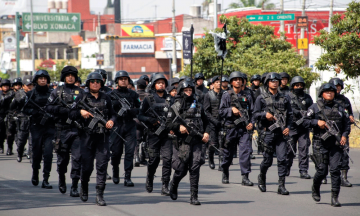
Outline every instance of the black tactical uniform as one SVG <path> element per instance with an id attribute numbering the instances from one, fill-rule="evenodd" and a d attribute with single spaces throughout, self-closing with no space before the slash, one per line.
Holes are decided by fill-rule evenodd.
<path id="1" fill-rule="evenodd" d="M 349 152 L 349 148 L 346 149 L 347 153 L 344 152 L 341 167 L 341 186 L 350 187 L 352 187 L 352 184 L 348 181 L 347 177 L 349 169 L 350 169 L 349 164 L 349 158 L 348 154 Z M 349 117 L 351 116 L 354 117 L 352 108 L 350 100 L 345 96 L 341 94 L 336 94 L 335 99 L 335 101 L 341 105 L 345 110 L 346 115 Z M 332 78 L 329 82 L 329 83 L 333 83 L 335 86 L 340 85 L 342 90 L 344 87 L 344 85 L 342 80 L 338 78 Z M 349 147 L 349 140 L 347 140 L 346 146 Z"/>
<path id="2" fill-rule="evenodd" d="M 250 81 L 251 85 L 251 86 L 250 88 L 253 93 L 253 94 L 255 98 L 256 91 L 261 87 L 259 86 L 261 85 L 257 86 L 252 82 L 256 80 L 262 81 L 261 80 L 261 76 L 257 74 L 252 76 Z"/>
<path id="3" fill-rule="evenodd" d="M 162 97 L 157 92 L 155 88 L 156 82 L 159 80 L 165 80 L 165 86 L 168 86 L 165 76 L 161 74 L 158 74 L 153 77 L 152 82 L 152 86 L 153 92 L 145 97 L 142 103 L 140 110 L 139 116 L 139 120 L 143 122 L 147 125 L 148 129 L 148 137 L 149 149 L 148 147 L 149 157 L 146 182 L 146 189 L 150 194 L 153 189 L 153 181 L 155 173 L 160 161 L 160 153 L 163 161 L 162 174 L 162 180 L 163 184 L 161 194 L 164 195 L 169 195 L 168 185 L 170 180 L 171 172 L 172 146 L 172 139 L 168 139 L 168 131 L 166 128 L 166 121 L 167 113 L 170 107 L 170 95 L 168 95 L 164 89 Z"/>
<path id="4" fill-rule="evenodd" d="M 287 86 L 281 87 L 281 83 L 280 81 L 279 87 L 279 91 L 284 94 L 287 95 L 289 94 L 290 90 L 291 89 Z M 287 80 L 290 81 L 290 77 L 288 73 L 284 72 L 281 72 L 280 75 L 282 79 L 285 78 L 289 79 Z"/>
<path id="5" fill-rule="evenodd" d="M 198 80 L 200 79 L 205 80 L 205 78 L 203 74 L 202 73 L 198 73 L 196 74 L 195 74 L 194 78 L 195 82 L 195 86 L 197 81 Z M 205 86 L 204 84 L 201 85 L 196 87 L 196 89 L 200 90 L 203 94 L 205 94 L 209 91 Z"/>
<path id="6" fill-rule="evenodd" d="M 312 142 L 313 146 L 313 154 L 311 157 L 315 164 L 316 170 L 313 181 L 312 192 L 312 197 L 316 202 L 320 202 L 320 186 L 322 181 L 326 176 L 329 170 L 331 175 L 331 183 L 332 187 L 331 192 L 332 196 L 331 205 L 337 207 L 341 206 L 338 200 L 341 182 L 341 172 L 340 174 L 341 163 L 345 146 L 341 146 L 339 141 L 343 136 L 347 139 L 350 132 L 350 122 L 344 108 L 339 104 L 333 100 L 325 100 L 322 96 L 324 91 L 332 91 L 336 93 L 336 87 L 331 83 L 325 83 L 320 88 L 319 97 L 318 102 L 309 107 L 306 117 L 303 124 L 307 128 L 313 128 L 313 138 Z M 329 124 L 333 123 L 335 128 L 337 127 L 339 130 L 335 130 L 337 136 L 329 134 L 327 129 L 321 129 L 318 125 L 319 120 L 326 121 L 327 127 L 332 126 Z"/>
<path id="7" fill-rule="evenodd" d="M 262 93 L 256 100 L 254 107 L 254 118 L 258 120 L 265 129 L 265 134 L 263 144 L 264 152 L 263 154 L 264 158 L 260 166 L 260 173 L 258 177 L 259 188 L 261 192 L 266 192 L 266 174 L 268 170 L 272 165 L 274 152 L 276 152 L 278 169 L 279 183 L 278 194 L 287 195 L 290 193 L 286 190 L 285 186 L 286 166 L 287 146 L 283 132 L 286 128 L 290 128 L 292 120 L 292 111 L 289 99 L 287 96 L 279 92 L 274 95 L 268 90 L 268 83 L 272 80 L 278 80 L 280 83 L 281 77 L 276 73 L 269 73 L 266 78 L 265 83 L 267 89 L 266 93 Z M 283 117 L 282 124 L 283 122 L 283 127 L 277 127 L 273 128 L 275 121 L 270 121 L 265 117 L 268 112 L 273 115 L 278 114 Z"/>
<path id="8" fill-rule="evenodd" d="M 30 120 L 30 116 L 26 115 L 22 110 L 23 107 L 25 103 L 26 95 L 26 93 L 22 88 L 15 93 L 15 96 L 10 105 L 10 109 L 13 110 L 16 115 L 17 120 L 16 121 L 16 131 L 17 129 L 16 137 L 15 141 L 17 145 L 17 150 L 18 154 L 17 161 L 21 163 L 24 152 L 24 148 L 29 138 Z M 32 83 L 32 76 L 26 74 L 23 78 L 23 83 L 24 85 L 28 85 Z M 31 144 L 31 140 L 29 140 L 29 152 L 31 153 Z M 31 154 L 27 154 L 30 158 Z"/>
<path id="9" fill-rule="evenodd" d="M 267 72 L 265 73 L 261 76 L 261 82 L 263 85 L 261 86 L 256 90 L 254 96 L 256 100 L 258 96 L 263 93 L 266 92 L 265 89 L 264 84 L 265 86 L 265 80 L 268 73 Z"/>
<path id="10" fill-rule="evenodd" d="M 16 125 L 16 121 L 17 119 L 15 110 L 11 109 L 8 110 L 7 119 L 7 129 L 6 134 L 7 132 L 7 138 L 8 148 L 7 155 L 13 155 L 12 148 L 13 150 L 13 143 L 16 137 L 17 131 Z M 12 83 L 12 87 L 14 87 L 16 85 L 22 85 L 22 81 L 21 78 L 15 78 Z M 16 90 L 15 89 L 10 91 L 13 91 L 13 95 L 15 96 Z"/>
<path id="11" fill-rule="evenodd" d="M 178 86 L 178 95 L 181 96 L 177 98 L 168 113 L 167 122 L 168 131 L 172 130 L 177 136 L 177 141 L 173 146 L 173 150 L 172 167 L 175 171 L 172 181 L 170 184 L 170 195 L 171 199 L 176 200 L 178 195 L 177 188 L 182 178 L 186 176 L 186 175 L 189 170 L 190 177 L 191 197 L 190 204 L 197 205 L 201 205 L 197 198 L 198 198 L 198 186 L 200 174 L 200 166 L 205 163 L 205 156 L 202 150 L 204 144 L 202 141 L 204 131 L 209 134 L 210 130 L 208 126 L 208 120 L 202 108 L 195 99 L 194 94 L 195 88 L 193 82 L 185 81 Z M 182 90 L 189 87 L 192 87 L 193 93 L 191 96 L 187 96 Z M 188 134 L 180 134 L 180 125 L 187 126 Z"/>
<path id="12" fill-rule="evenodd" d="M 3 79 L 1 82 L 1 86 L 9 86 L 9 88 L 7 92 L 1 92 L 0 97 L 0 153 L 4 153 L 4 142 L 6 138 L 7 138 L 7 142 L 8 146 L 7 155 L 14 154 L 12 153 L 12 149 L 13 141 L 14 141 L 13 137 L 7 137 L 7 134 L 8 136 L 7 129 L 7 125 L 5 121 L 6 116 L 7 116 L 9 112 L 10 104 L 15 95 L 14 91 L 10 89 L 11 83 L 8 79 Z"/>
<path id="13" fill-rule="evenodd" d="M 134 154 L 136 143 L 136 122 L 133 120 L 137 115 L 139 111 L 140 103 L 139 95 L 135 91 L 120 86 L 116 89 L 115 89 L 109 94 L 111 98 L 115 112 L 115 114 L 118 113 L 117 118 L 117 123 L 122 126 L 118 128 L 118 133 L 127 141 L 125 142 L 118 136 L 112 133 L 111 140 L 111 164 L 113 167 L 113 183 L 118 184 L 120 180 L 119 177 L 119 166 L 124 147 L 125 144 L 124 172 L 125 172 L 124 186 L 133 187 L 134 185 L 131 179 L 131 173 L 133 168 L 133 164 Z M 115 78 L 115 82 L 118 83 L 118 79 L 121 77 L 127 77 L 129 81 L 131 79 L 126 71 L 117 71 Z M 124 109 L 124 111 L 120 117 L 119 112 Z M 122 99 L 123 104 L 118 101 Z M 128 106 L 128 110 L 124 105 Z"/>
<path id="14" fill-rule="evenodd" d="M 223 93 L 223 92 L 220 87 L 220 91 L 221 92 L 217 93 L 213 90 L 207 91 L 209 92 L 205 94 L 203 106 L 205 113 L 207 116 L 209 120 L 210 136 L 211 138 L 209 142 L 210 144 L 208 149 L 209 149 L 208 155 L 209 162 L 209 166 L 211 169 L 215 169 L 214 156 L 216 149 L 219 149 L 219 133 L 221 129 L 222 125 L 222 122 L 219 115 L 219 109 L 221 97 Z M 219 76 L 215 76 L 217 77 L 212 78 L 212 82 L 214 82 L 221 79 L 220 78 Z M 221 157 L 219 157 L 219 168 L 220 170 L 221 158 Z"/>
<path id="15" fill-rule="evenodd" d="M 115 124 L 116 116 L 112 107 L 112 103 L 110 97 L 100 90 L 97 98 L 89 92 L 84 93 L 75 99 L 75 103 L 69 114 L 70 119 L 74 121 L 78 121 L 82 126 L 83 129 L 78 130 L 81 142 L 80 146 L 81 160 L 81 180 L 80 199 L 85 202 L 88 200 L 88 184 L 92 172 L 94 168 L 94 159 L 96 159 L 96 169 L 97 173 L 96 182 L 96 203 L 101 206 L 107 205 L 106 204 L 103 198 L 103 194 L 105 189 L 106 176 L 108 164 L 110 157 L 109 140 L 110 132 L 106 128 L 104 124 L 99 122 L 96 123 L 94 118 L 91 117 L 87 119 L 81 116 L 81 109 L 89 110 L 87 107 L 91 108 L 93 113 L 98 113 L 105 121 L 112 120 Z M 97 72 L 93 72 L 88 75 L 86 82 L 87 87 L 89 88 L 90 82 L 100 81 L 101 85 L 104 85 L 102 78 Z"/>
<path id="16" fill-rule="evenodd" d="M 48 112 L 54 115 L 55 119 L 56 132 L 55 139 L 55 151 L 57 154 L 57 171 L 59 175 L 59 191 L 62 193 L 66 193 L 66 185 L 65 176 L 70 159 L 70 150 L 71 152 L 71 173 L 72 185 L 70 193 L 70 196 L 75 197 L 80 197 L 77 189 L 80 177 L 81 165 L 80 144 L 81 142 L 78 133 L 78 128 L 82 128 L 79 123 L 70 120 L 68 115 L 71 107 L 77 97 L 78 97 L 82 94 L 83 90 L 73 84 L 64 83 L 64 86 L 57 87 L 51 94 L 48 100 L 47 107 Z M 65 82 L 66 75 L 71 74 L 77 79 L 78 70 L 72 66 L 66 66 L 61 73 L 61 81 Z"/>
<path id="17" fill-rule="evenodd" d="M 100 91 L 105 92 L 103 93 L 109 94 L 112 90 L 112 89 L 106 86 L 105 85 L 107 77 L 107 72 L 105 70 L 101 69 L 95 69 L 94 73 L 95 72 L 96 72 L 100 74 L 101 74 L 102 78 L 103 78 L 104 84 L 101 88 Z"/>
<path id="18" fill-rule="evenodd" d="M 310 175 L 308 174 L 309 164 L 309 147 L 310 145 L 309 130 L 303 127 L 302 124 L 303 119 L 306 115 L 307 110 L 313 103 L 311 96 L 305 93 L 303 88 L 298 89 L 294 89 L 294 85 L 298 83 L 302 83 L 305 88 L 305 82 L 303 78 L 299 76 L 295 76 L 291 81 L 290 85 L 292 90 L 287 94 L 291 100 L 291 105 L 293 113 L 293 120 L 290 131 L 292 150 L 289 146 L 287 157 L 287 176 L 289 176 L 294 157 L 297 156 L 293 154 L 292 148 L 295 152 L 297 151 L 296 144 L 298 143 L 299 154 L 298 155 L 300 177 L 304 179 L 311 179 Z"/>
<path id="19" fill-rule="evenodd" d="M 35 186 L 37 186 L 39 182 L 39 172 L 40 164 L 42 159 L 44 160 L 43 173 L 44 179 L 42 183 L 42 188 L 52 189 L 52 187 L 48 181 L 50 174 L 52 165 L 53 151 L 53 141 L 55 133 L 55 129 L 54 120 L 49 114 L 44 112 L 45 111 L 45 107 L 51 92 L 47 85 L 43 86 L 37 85 L 38 78 L 43 77 L 47 78 L 48 83 L 50 83 L 50 77 L 47 71 L 43 70 L 38 70 L 35 75 L 33 81 L 35 83 L 35 87 L 33 90 L 26 93 L 26 100 L 24 108 L 24 113 L 27 115 L 31 115 L 31 122 L 30 131 L 32 139 L 32 149 L 33 161 L 32 166 L 33 170 L 32 183 Z M 41 108 L 42 110 L 38 109 Z"/>

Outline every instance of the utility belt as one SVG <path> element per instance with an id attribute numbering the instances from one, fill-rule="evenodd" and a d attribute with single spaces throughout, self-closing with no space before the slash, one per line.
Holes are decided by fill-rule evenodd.
<path id="1" fill-rule="evenodd" d="M 65 130 L 73 128 L 71 125 L 67 124 L 62 124 L 59 123 L 55 124 L 55 126 L 57 129 L 58 130 Z"/>

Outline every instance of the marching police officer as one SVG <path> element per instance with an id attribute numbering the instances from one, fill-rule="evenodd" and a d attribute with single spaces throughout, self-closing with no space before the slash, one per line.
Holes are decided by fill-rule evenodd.
<path id="1" fill-rule="evenodd" d="M 229 77 L 227 75 L 223 75 L 222 78 L 221 85 L 222 83 L 222 90 L 226 91 L 231 89 L 229 86 L 229 81 L 230 83 Z"/>
<path id="2" fill-rule="evenodd" d="M 336 87 L 337 89 L 337 93 L 335 97 L 335 101 L 341 105 L 344 108 L 347 115 L 349 117 L 350 123 L 354 123 L 355 121 L 352 108 L 350 101 L 347 97 L 342 94 L 340 94 L 341 90 L 345 87 L 342 80 L 338 78 L 332 78 L 329 82 L 329 83 L 333 83 Z M 349 163 L 349 159 L 348 154 L 344 153 L 341 168 L 341 186 L 350 187 L 352 187 L 352 185 L 347 178 L 349 168 L 350 170 Z M 349 142 L 347 139 L 346 146 L 349 147 Z M 347 148 L 346 152 L 349 152 L 349 148 Z"/>
<path id="3" fill-rule="evenodd" d="M 236 149 L 234 145 L 239 145 L 239 161 L 242 177 L 242 185 L 249 186 L 253 186 L 253 183 L 248 178 L 248 176 L 251 171 L 251 165 L 250 156 L 252 151 L 251 140 L 251 136 L 253 128 L 252 118 L 253 106 L 253 101 L 251 95 L 242 90 L 245 81 L 241 72 L 235 71 L 230 74 L 230 83 L 233 89 L 226 92 L 222 95 L 220 108 L 219 109 L 219 115 L 223 118 L 225 118 L 226 138 L 222 150 L 224 157 L 221 165 L 223 169 L 222 182 L 224 184 L 229 184 L 229 168 L 232 162 L 234 153 Z"/>
<path id="4" fill-rule="evenodd" d="M 292 149 L 296 152 L 297 151 L 296 144 L 298 143 L 299 154 L 298 155 L 300 178 L 305 179 L 309 179 L 312 177 L 308 174 L 309 164 L 309 147 L 310 145 L 309 130 L 302 126 L 302 122 L 304 118 L 308 109 L 313 103 L 312 97 L 304 92 L 305 83 L 304 79 L 300 76 L 296 76 L 291 80 L 290 84 L 291 90 L 288 95 L 291 99 L 291 105 L 293 113 L 293 121 L 290 130 L 291 143 L 292 147 L 288 148 L 287 161 L 287 172 L 286 176 L 289 176 L 294 157 L 297 156 L 293 153 Z"/>
<path id="5" fill-rule="evenodd" d="M 109 94 L 112 90 L 112 89 L 106 86 L 105 85 L 107 78 L 107 72 L 103 69 L 95 69 L 94 73 L 95 72 L 98 72 L 102 76 L 104 84 L 101 88 L 100 91 L 102 91 L 107 94 Z"/>
<path id="6" fill-rule="evenodd" d="M 152 86 L 153 92 L 145 97 L 140 108 L 139 120 L 147 124 L 148 128 L 149 157 L 146 181 L 146 189 L 150 194 L 153 190 L 153 179 L 160 161 L 160 153 L 163 161 L 162 174 L 162 187 L 161 194 L 169 196 L 169 189 L 168 189 L 171 173 L 172 144 L 172 140 L 168 138 L 168 132 L 166 128 L 166 121 L 167 113 L 170 107 L 170 97 L 165 90 L 168 84 L 167 80 L 163 74 L 156 74 L 152 80 Z"/>
<path id="7" fill-rule="evenodd" d="M 78 87 L 80 87 L 82 83 L 82 81 L 80 77 L 79 76 L 76 80 L 75 84 L 74 85 Z"/>
<path id="8" fill-rule="evenodd" d="M 194 78 L 196 86 L 196 89 L 200 90 L 203 94 L 205 94 L 209 91 L 208 90 L 204 85 L 203 83 L 205 79 L 204 75 L 202 73 L 198 73 L 196 74 L 195 74 Z"/>
<path id="9" fill-rule="evenodd" d="M 176 144 L 173 145 L 173 152 L 172 167 L 175 171 L 173 178 L 170 184 L 170 196 L 172 200 L 176 200 L 178 196 L 178 186 L 182 178 L 186 176 L 186 175 L 189 170 L 191 193 L 190 204 L 194 205 L 198 205 L 202 204 L 198 200 L 198 186 L 200 174 L 200 166 L 205 163 L 205 157 L 202 150 L 202 145 L 208 142 L 210 130 L 208 126 L 208 120 L 202 108 L 194 96 L 195 86 L 191 80 L 186 80 L 178 85 L 178 97 L 170 109 L 167 116 L 167 127 L 169 131 L 173 131 L 178 138 Z"/>
<path id="10" fill-rule="evenodd" d="M 260 87 L 261 79 L 261 76 L 257 74 L 255 75 L 253 75 L 250 80 L 251 84 L 251 91 L 252 89 L 254 96 L 256 92 Z"/>
<path id="11" fill-rule="evenodd" d="M 30 117 L 23 112 L 22 113 L 22 108 L 25 103 L 26 93 L 32 90 L 33 86 L 32 80 L 32 76 L 30 75 L 25 75 L 23 78 L 22 85 L 23 83 L 22 88 L 15 92 L 15 96 L 10 105 L 10 109 L 13 110 L 16 115 L 17 120 L 16 121 L 16 130 L 17 132 L 15 141 L 17 145 L 17 150 L 18 154 L 17 161 L 21 163 L 24 152 L 24 148 L 29 137 L 30 121 Z M 29 149 L 31 153 L 30 145 L 31 147 L 31 140 L 29 143 Z"/>
<path id="12" fill-rule="evenodd" d="M 35 83 L 35 88 L 32 90 L 26 93 L 26 101 L 23 110 L 25 114 L 31 116 L 31 124 L 30 129 L 32 140 L 33 163 L 32 164 L 33 172 L 31 181 L 34 186 L 37 186 L 39 182 L 39 172 L 40 164 L 42 159 L 44 160 L 43 173 L 43 177 L 42 188 L 52 189 L 52 187 L 48 181 L 50 175 L 52 164 L 53 152 L 53 143 L 52 143 L 54 136 L 56 130 L 52 116 L 44 109 L 50 95 L 51 91 L 48 86 L 50 82 L 50 76 L 46 70 L 40 70 L 35 73 L 33 80 L 33 83 Z"/>
<path id="13" fill-rule="evenodd" d="M 259 87 L 257 91 L 255 92 L 254 97 L 256 98 L 262 93 L 266 92 L 265 89 L 265 80 L 268 73 L 267 71 L 266 73 L 262 74 L 261 78 L 261 82 L 263 85 Z"/>
<path id="14" fill-rule="evenodd" d="M 285 94 L 278 92 L 279 82 L 282 80 L 279 74 L 272 72 L 267 75 L 264 84 L 266 92 L 261 94 L 256 100 L 254 107 L 254 118 L 261 122 L 262 125 L 265 129 L 265 135 L 263 143 L 264 152 L 263 154 L 264 158 L 260 166 L 260 173 L 258 177 L 258 186 L 261 192 L 266 192 L 266 174 L 268 170 L 272 165 L 274 152 L 276 151 L 278 167 L 279 184 L 278 193 L 282 195 L 288 195 L 289 193 L 285 187 L 286 165 L 287 147 L 285 139 L 289 134 L 289 131 L 292 120 L 292 111 L 289 99 Z M 281 123 L 280 127 L 274 125 L 276 123 Z"/>
<path id="15" fill-rule="evenodd" d="M 303 125 L 308 128 L 313 128 L 313 138 L 312 142 L 313 146 L 313 154 L 311 157 L 315 164 L 316 170 L 313 181 L 312 192 L 312 196 L 315 201 L 319 202 L 321 198 L 320 193 L 320 188 L 322 181 L 326 176 L 329 170 L 331 175 L 331 205 L 335 207 L 340 207 L 341 205 L 338 199 L 341 182 L 341 174 L 340 170 L 344 152 L 349 133 L 350 133 L 350 122 L 345 110 L 341 105 L 334 100 L 337 90 L 335 85 L 331 83 L 325 83 L 320 88 L 317 102 L 308 108 L 306 119 L 305 117 Z M 332 129 L 336 130 L 336 135 L 330 134 L 327 130 Z"/>
<path id="16" fill-rule="evenodd" d="M 10 104 L 15 94 L 13 90 L 10 89 L 11 84 L 10 80 L 6 79 L 2 79 L 1 81 L 1 85 L 0 100 L 0 153 L 4 153 L 4 142 L 6 138 L 7 138 L 8 149 L 6 154 L 8 155 L 12 155 L 12 147 L 14 139 L 14 138 L 10 136 L 6 137 L 8 136 L 7 126 L 7 122 L 5 122 L 5 119 L 9 112 Z"/>
<path id="17" fill-rule="evenodd" d="M 80 176 L 81 165 L 80 144 L 80 139 L 78 135 L 78 127 L 81 128 L 81 124 L 70 120 L 68 115 L 71 107 L 77 97 L 79 97 L 82 93 L 84 91 L 74 84 L 77 79 L 78 81 L 78 70 L 72 66 L 65 66 L 61 73 L 60 81 L 65 83 L 64 85 L 56 88 L 51 94 L 48 100 L 47 107 L 47 111 L 55 116 L 56 135 L 55 136 L 55 151 L 57 154 L 57 169 L 59 176 L 59 182 L 58 186 L 61 193 L 66 193 L 66 182 L 65 175 L 67 172 L 67 168 L 70 158 L 70 149 L 71 151 L 71 172 L 72 184 L 70 194 L 73 197 L 80 197 L 77 189 Z"/>
<path id="18" fill-rule="evenodd" d="M 118 184 L 120 180 L 119 175 L 119 166 L 124 147 L 125 144 L 124 172 L 125 172 L 124 186 L 131 187 L 135 186 L 131 180 L 131 173 L 133 169 L 133 162 L 136 143 L 136 122 L 132 119 L 136 118 L 137 114 L 139 113 L 140 103 L 139 95 L 134 91 L 127 88 L 130 80 L 129 74 L 125 71 L 118 71 L 115 77 L 115 81 L 118 85 L 118 88 L 114 90 L 109 94 L 112 100 L 114 110 L 116 115 L 117 112 L 117 123 L 121 125 L 118 130 L 122 136 L 126 141 L 125 143 L 119 136 L 115 136 L 115 134 L 112 134 L 111 141 L 111 164 L 113 167 L 113 183 Z"/>
<path id="19" fill-rule="evenodd" d="M 180 80 L 179 82 L 179 78 L 171 78 L 170 81 L 170 86 L 174 86 L 176 89 L 178 87 Z"/>
<path id="20" fill-rule="evenodd" d="M 80 146 L 81 160 L 81 180 L 80 199 L 85 202 L 88 200 L 88 184 L 92 172 L 94 168 L 94 159 L 96 159 L 96 168 L 97 172 L 96 183 L 96 201 L 97 205 L 104 206 L 106 205 L 103 195 L 104 194 L 107 169 L 110 156 L 109 141 L 109 130 L 113 128 L 116 117 L 115 113 L 112 107 L 112 103 L 110 97 L 100 90 L 104 83 L 102 76 L 97 72 L 93 72 L 88 75 L 86 82 L 86 85 L 89 89 L 89 91 L 79 95 L 75 100 L 75 102 L 69 114 L 70 120 L 77 121 L 83 126 L 83 129 L 78 129 L 81 142 Z M 95 117 L 101 117 L 104 121 L 96 121 Z"/>
<path id="21" fill-rule="evenodd" d="M 279 89 L 282 93 L 287 94 L 290 92 L 290 88 L 287 85 L 290 79 L 290 78 L 289 74 L 285 72 L 281 72 L 280 74 L 281 78 L 282 79 L 280 84 Z"/>
<path id="22" fill-rule="evenodd" d="M 209 91 L 205 94 L 203 107 L 204 107 L 205 114 L 207 115 L 209 121 L 210 135 L 211 139 L 209 140 L 210 144 L 208 149 L 208 153 L 209 165 L 210 169 L 215 169 L 214 156 L 216 149 L 219 149 L 219 137 L 218 137 L 221 127 L 222 122 L 219 115 L 219 109 L 221 98 L 223 91 L 221 90 L 220 81 L 221 78 L 218 76 L 216 76 L 212 78 L 213 86 L 214 84 L 214 89 Z M 219 156 L 219 167 L 221 163 Z"/>

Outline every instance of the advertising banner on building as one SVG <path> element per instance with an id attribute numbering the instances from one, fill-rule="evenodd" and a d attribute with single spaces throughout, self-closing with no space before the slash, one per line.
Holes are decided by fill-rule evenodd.
<path id="1" fill-rule="evenodd" d="M 192 59 L 192 52 L 191 54 L 192 45 L 191 47 L 192 41 L 192 37 L 190 36 L 192 36 L 190 31 L 184 31 L 183 34 L 183 59 Z"/>
<path id="2" fill-rule="evenodd" d="M 4 38 L 4 51 L 7 52 L 14 52 L 16 49 L 16 38 L 12 36 L 8 36 Z"/>
<path id="3" fill-rule="evenodd" d="M 154 53 L 154 41 L 143 41 L 141 42 L 136 41 L 132 42 L 121 42 L 121 52 L 124 53 Z"/>
<path id="4" fill-rule="evenodd" d="M 124 37 L 154 37 L 154 26 L 150 25 L 121 25 L 121 36 Z"/>

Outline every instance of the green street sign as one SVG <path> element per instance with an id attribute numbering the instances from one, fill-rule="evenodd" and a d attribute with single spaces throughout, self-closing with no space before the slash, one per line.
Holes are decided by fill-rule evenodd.
<path id="1" fill-rule="evenodd" d="M 79 13 L 33 13 L 33 26 L 34 32 L 81 32 L 81 17 Z M 31 32 L 31 13 L 23 13 L 22 18 L 22 30 L 25 32 Z"/>
<path id="2" fill-rule="evenodd" d="M 251 22 L 268 21 L 284 21 L 295 20 L 295 14 L 270 14 L 266 15 L 249 15 L 245 17 Z"/>

